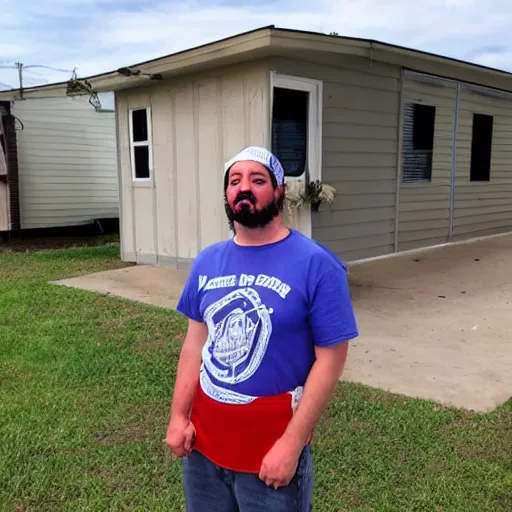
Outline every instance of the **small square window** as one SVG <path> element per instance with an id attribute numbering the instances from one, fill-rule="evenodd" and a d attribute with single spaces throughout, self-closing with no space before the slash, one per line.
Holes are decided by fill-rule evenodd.
<path id="1" fill-rule="evenodd" d="M 147 113 L 146 109 L 132 111 L 133 133 L 133 142 L 140 142 L 147 141 L 148 139 Z"/>
<path id="2" fill-rule="evenodd" d="M 145 179 L 150 177 L 149 154 L 149 150 L 148 146 L 135 146 L 134 149 L 134 157 L 136 174 L 136 178 Z"/>

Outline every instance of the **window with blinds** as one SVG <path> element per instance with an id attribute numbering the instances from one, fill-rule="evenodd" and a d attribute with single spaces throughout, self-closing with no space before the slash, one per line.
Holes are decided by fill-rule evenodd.
<path id="1" fill-rule="evenodd" d="M 273 93 L 272 141 L 272 151 L 282 163 L 286 176 L 295 177 L 301 176 L 306 169 L 307 162 L 308 114 L 309 93 L 305 91 L 275 87 Z"/>
<path id="2" fill-rule="evenodd" d="M 404 117 L 402 151 L 402 183 L 429 182 L 432 178 L 432 167 L 435 123 L 436 107 L 432 106 L 415 103 L 407 103 L 404 108 Z"/>
<path id="3" fill-rule="evenodd" d="M 490 181 L 492 143 L 493 131 L 493 116 L 481 114 L 474 114 L 473 118 L 472 137 L 471 152 L 470 181 Z"/>

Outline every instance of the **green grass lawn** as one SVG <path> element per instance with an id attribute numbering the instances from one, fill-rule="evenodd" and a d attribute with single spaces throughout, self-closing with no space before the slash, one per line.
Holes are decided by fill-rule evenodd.
<path id="1" fill-rule="evenodd" d="M 179 462 L 171 456 L 164 442 L 175 369 L 186 322 L 172 311 L 49 284 L 48 281 L 123 266 L 118 257 L 117 245 L 26 254 L 0 253 L 0 511 L 184 511 Z M 492 413 L 483 415 L 442 407 L 430 402 L 410 399 L 343 382 L 337 390 L 332 404 L 317 430 L 313 450 L 315 462 L 315 511 L 458 511 L 512 511 L 512 401 Z"/>

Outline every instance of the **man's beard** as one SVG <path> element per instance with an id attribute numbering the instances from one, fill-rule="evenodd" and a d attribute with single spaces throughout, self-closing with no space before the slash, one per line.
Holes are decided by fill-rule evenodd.
<path id="1" fill-rule="evenodd" d="M 248 228 L 262 228 L 269 224 L 274 218 L 278 216 L 282 208 L 284 197 L 278 200 L 273 199 L 268 205 L 261 209 L 255 209 L 252 212 L 250 205 L 243 205 L 239 211 L 234 211 L 231 207 L 225 198 L 225 209 L 230 226 L 234 231 L 234 221 Z M 242 192 L 235 198 L 235 206 L 242 200 L 248 200 L 254 207 L 256 199 L 251 192 Z"/>

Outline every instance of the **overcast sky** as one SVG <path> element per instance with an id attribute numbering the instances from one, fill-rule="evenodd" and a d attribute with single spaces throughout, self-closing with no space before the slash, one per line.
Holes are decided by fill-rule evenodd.
<path id="1" fill-rule="evenodd" d="M 26 65 L 39 65 L 66 70 L 61 72 L 43 68 L 27 68 L 24 74 L 25 85 L 29 86 L 66 80 L 71 76 L 70 72 L 75 66 L 80 77 L 112 70 L 271 24 L 278 27 L 323 32 L 337 31 L 340 35 L 369 38 L 462 59 L 512 72 L 512 0 L 319 0 L 315 7 L 312 0 L 277 0 L 272 1 L 218 0 L 175 1 L 139 0 L 0 0 L 0 89 L 18 85 L 17 70 L 8 68 L 18 61 Z"/>

